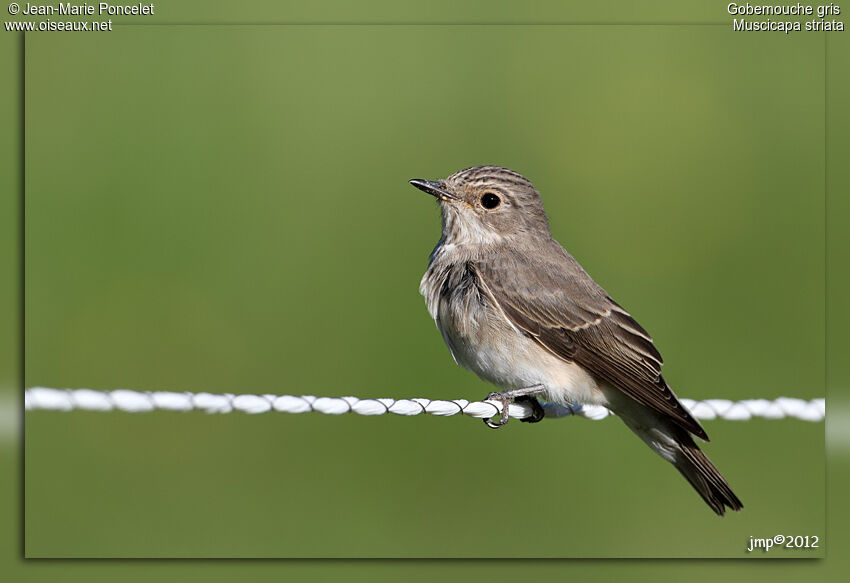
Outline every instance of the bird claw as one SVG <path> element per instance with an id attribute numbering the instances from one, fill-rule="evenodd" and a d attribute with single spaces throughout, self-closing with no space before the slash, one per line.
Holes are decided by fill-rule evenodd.
<path id="1" fill-rule="evenodd" d="M 534 396 L 520 396 L 514 399 L 515 403 L 525 402 L 530 404 L 532 408 L 532 414 L 530 417 L 522 418 L 519 421 L 526 423 L 536 423 L 541 421 L 545 417 L 545 412 L 539 401 Z"/>
<path id="2" fill-rule="evenodd" d="M 486 400 L 499 401 L 502 406 L 499 420 L 495 422 L 490 418 L 484 419 L 484 424 L 491 428 L 497 429 L 505 425 L 509 419 L 509 399 L 501 393 L 494 392 L 489 394 Z"/>

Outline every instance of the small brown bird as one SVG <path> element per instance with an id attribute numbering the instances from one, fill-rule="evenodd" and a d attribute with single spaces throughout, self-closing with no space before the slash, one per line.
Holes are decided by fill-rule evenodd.
<path id="1" fill-rule="evenodd" d="M 723 516 L 727 507 L 737 511 L 744 507 L 720 473 L 693 440 L 692 434 L 708 442 L 706 432 L 682 405 L 661 374 L 662 359 L 649 334 L 586 273 L 575 259 L 552 237 L 539 193 L 524 176 L 502 167 L 480 166 L 459 171 L 442 181 L 410 180 L 412 185 L 436 197 L 442 212 L 442 236 L 434 250 L 419 289 L 457 364 L 505 390 L 488 396 L 503 403 L 499 421 L 485 420 L 492 428 L 506 424 L 509 399 L 530 401 L 535 408 L 534 422 L 542 419 L 542 410 L 535 396 L 542 395 L 551 402 L 597 404 L 609 408 L 654 451 L 674 465 L 716 513 Z"/>

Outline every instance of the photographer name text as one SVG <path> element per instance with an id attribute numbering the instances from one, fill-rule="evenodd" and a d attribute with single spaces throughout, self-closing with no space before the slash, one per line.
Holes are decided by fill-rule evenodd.
<path id="1" fill-rule="evenodd" d="M 96 4 L 85 4 L 59 3 L 54 5 L 44 4 L 32 4 L 26 3 L 20 10 L 20 14 L 37 16 L 50 15 L 75 16 L 91 15 L 106 16 L 123 16 L 154 15 L 154 4 L 144 4 L 126 5 L 101 2 Z"/>

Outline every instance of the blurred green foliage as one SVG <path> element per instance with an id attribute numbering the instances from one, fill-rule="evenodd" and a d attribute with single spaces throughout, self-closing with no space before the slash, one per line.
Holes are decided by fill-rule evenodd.
<path id="1" fill-rule="evenodd" d="M 527 175 L 542 192 L 555 235 L 605 288 L 652 332 L 666 359 L 665 374 L 682 397 L 820 397 L 824 390 L 823 39 L 816 35 L 741 35 L 721 27 L 545 26 L 278 26 L 270 27 L 129 27 L 105 36 L 32 36 L 27 39 L 26 385 L 479 399 L 491 389 L 453 364 L 416 290 L 440 227 L 434 202 L 406 184 L 408 178 L 436 178 L 479 162 L 506 165 Z M 747 506 L 743 513 L 718 520 L 682 479 L 617 422 L 571 419 L 490 431 L 473 419 L 167 414 L 38 413 L 27 415 L 25 549 L 30 557 L 284 557 L 472 557 L 743 556 L 750 536 L 824 534 L 823 425 L 792 421 L 706 422 L 713 442 L 705 448 Z"/>

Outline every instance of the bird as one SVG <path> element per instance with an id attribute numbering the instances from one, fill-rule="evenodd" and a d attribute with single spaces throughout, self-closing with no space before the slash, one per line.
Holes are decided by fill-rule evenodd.
<path id="1" fill-rule="evenodd" d="M 508 423 L 508 402 L 528 401 L 534 410 L 529 422 L 541 421 L 544 412 L 537 398 L 564 405 L 581 404 L 603 405 L 614 413 L 657 454 L 672 463 L 714 512 L 722 516 L 728 508 L 739 512 L 744 506 L 724 478 L 693 439 L 709 440 L 705 431 L 679 400 L 661 373 L 663 360 L 649 333 L 584 270 L 577 260 L 553 238 L 539 192 L 525 176 L 504 167 L 487 165 L 465 168 L 441 180 L 412 179 L 408 183 L 436 198 L 441 212 L 442 233 L 419 286 L 429 312 L 457 364 L 500 388 L 486 397 L 503 405 L 498 419 L 486 419 L 485 424 L 496 429 Z"/>

